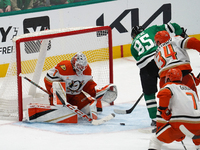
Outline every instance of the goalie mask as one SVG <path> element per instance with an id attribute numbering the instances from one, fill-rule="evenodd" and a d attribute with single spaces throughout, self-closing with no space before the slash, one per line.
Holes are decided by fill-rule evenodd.
<path id="1" fill-rule="evenodd" d="M 71 63 L 73 68 L 76 72 L 78 75 L 83 73 L 83 72 L 87 67 L 87 61 L 86 57 L 83 53 L 79 52 L 73 56 L 71 60 Z"/>

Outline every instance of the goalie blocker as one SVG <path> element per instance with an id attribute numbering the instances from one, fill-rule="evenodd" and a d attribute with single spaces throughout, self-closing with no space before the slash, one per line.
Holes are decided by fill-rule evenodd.
<path id="1" fill-rule="evenodd" d="M 70 107 L 68 107 L 66 99 L 65 88 L 66 87 L 64 82 L 53 82 L 53 102 L 54 106 L 44 104 L 40 104 L 34 103 L 28 105 L 27 118 L 28 122 L 40 122 L 59 123 L 78 123 L 78 114 L 72 111 Z M 117 95 L 117 89 L 115 85 L 111 84 L 101 89 L 97 94 L 96 98 L 102 97 L 101 99 L 104 101 L 109 103 L 114 101 L 116 99 Z M 86 114 L 90 114 L 90 118 L 94 120 L 98 119 L 97 118 L 96 103 L 96 101 L 92 100 L 92 102 L 83 108 L 80 112 L 82 111 Z M 75 108 L 78 110 L 76 106 L 72 106 Z M 109 89 L 112 87 L 113 91 Z"/>

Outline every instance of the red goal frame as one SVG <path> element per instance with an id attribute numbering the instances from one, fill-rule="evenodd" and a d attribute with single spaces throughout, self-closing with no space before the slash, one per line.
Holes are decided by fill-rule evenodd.
<path id="1" fill-rule="evenodd" d="M 60 37 L 74 35 L 78 34 L 82 34 L 90 32 L 94 32 L 107 30 L 108 32 L 108 42 L 109 48 L 108 46 L 109 52 L 109 69 L 110 83 L 113 83 L 113 57 L 112 40 L 112 29 L 108 26 L 102 26 L 100 27 L 96 27 L 84 29 L 80 29 L 75 31 L 71 31 L 55 33 L 44 35 L 39 35 L 31 37 L 24 37 L 20 38 L 15 41 L 16 45 L 16 52 L 17 78 L 18 96 L 18 111 L 19 121 L 22 121 L 23 119 L 23 104 L 22 97 L 23 99 L 22 92 L 22 77 L 18 75 L 21 73 L 21 60 L 20 43 L 22 42 L 26 42 L 34 40 L 40 40 L 44 39 Z M 113 104 L 112 102 L 111 106 Z M 44 32 L 46 31 L 41 31 Z"/>

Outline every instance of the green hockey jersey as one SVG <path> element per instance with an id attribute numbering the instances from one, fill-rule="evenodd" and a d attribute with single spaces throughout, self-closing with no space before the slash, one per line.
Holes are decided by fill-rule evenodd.
<path id="1" fill-rule="evenodd" d="M 157 47 L 155 44 L 154 37 L 157 32 L 160 31 L 166 30 L 167 31 L 171 34 L 179 35 L 182 33 L 182 29 L 181 28 L 178 24 L 174 23 L 169 23 L 157 26 L 159 25 L 154 25 L 146 29 L 135 37 L 132 42 L 131 47 L 131 53 L 137 62 L 137 64 L 140 69 L 146 66 L 154 57 L 154 55 L 157 49 Z"/>

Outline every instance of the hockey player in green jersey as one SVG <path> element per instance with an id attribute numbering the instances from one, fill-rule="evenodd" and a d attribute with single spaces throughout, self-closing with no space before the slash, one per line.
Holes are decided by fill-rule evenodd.
<path id="1" fill-rule="evenodd" d="M 157 47 L 154 42 L 154 38 L 155 34 L 159 31 L 165 30 L 169 32 L 171 34 L 177 35 L 186 36 L 186 34 L 183 28 L 181 28 L 178 24 L 174 23 L 167 23 L 169 24 L 158 25 L 154 25 L 144 30 L 142 26 L 137 26 L 133 27 L 131 32 L 131 36 L 133 40 L 131 46 L 131 53 L 137 62 L 137 66 L 139 67 L 140 71 L 140 78 L 146 104 L 149 114 L 149 115 L 152 120 L 151 126 L 156 126 L 156 122 L 155 117 L 156 119 L 157 105 L 156 99 L 157 85 L 157 80 L 159 76 L 158 73 L 159 70 L 154 61 L 154 55 L 156 51 Z"/>

